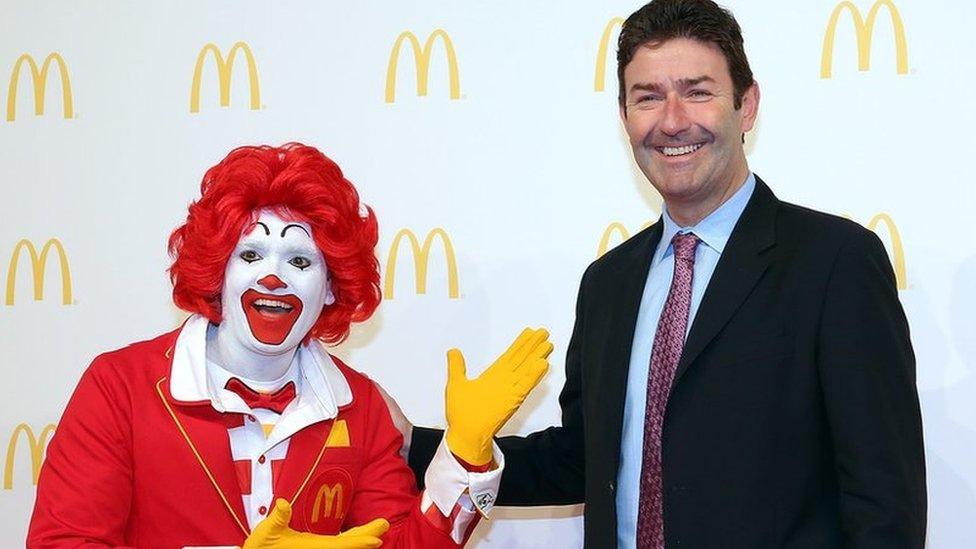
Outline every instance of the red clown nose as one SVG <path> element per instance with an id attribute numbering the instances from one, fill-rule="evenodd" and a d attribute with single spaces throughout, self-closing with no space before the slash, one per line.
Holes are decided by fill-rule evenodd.
<path id="1" fill-rule="evenodd" d="M 283 282 L 280 278 L 272 274 L 270 274 L 258 280 L 257 283 L 270 291 L 273 291 L 280 288 L 287 288 L 287 284 Z"/>

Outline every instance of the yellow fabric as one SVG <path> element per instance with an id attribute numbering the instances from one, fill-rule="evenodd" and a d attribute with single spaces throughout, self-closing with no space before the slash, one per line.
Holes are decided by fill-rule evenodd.
<path id="1" fill-rule="evenodd" d="M 350 442 L 348 428 L 345 420 L 336 420 L 332 428 L 325 444 L 326 447 L 350 447 Z"/>
<path id="2" fill-rule="evenodd" d="M 322 535 L 296 531 L 290 528 L 291 506 L 285 499 L 278 499 L 269 516 L 260 522 L 244 543 L 243 549 L 372 549 L 380 546 L 382 542 L 380 538 L 389 528 L 389 523 L 384 519 L 376 519 L 366 524 L 345 531 L 336 536 Z"/>
<path id="3" fill-rule="evenodd" d="M 495 435 L 520 406 L 528 394 L 539 382 L 548 370 L 547 358 L 554 346 L 548 341 L 549 333 L 544 329 L 535 330 L 526 328 L 494 363 L 475 379 L 467 379 L 464 357 L 458 349 L 448 350 L 448 376 L 446 392 L 446 412 L 448 424 L 446 440 L 449 449 L 459 458 L 472 465 L 481 466 L 489 463 L 492 458 L 492 440 Z"/>

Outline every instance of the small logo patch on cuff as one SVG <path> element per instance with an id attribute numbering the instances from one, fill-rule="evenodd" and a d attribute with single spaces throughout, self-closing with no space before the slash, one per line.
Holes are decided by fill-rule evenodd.
<path id="1" fill-rule="evenodd" d="M 492 508 L 495 501 L 495 495 L 490 491 L 482 491 L 473 495 L 472 500 L 481 514 L 486 518 Z"/>

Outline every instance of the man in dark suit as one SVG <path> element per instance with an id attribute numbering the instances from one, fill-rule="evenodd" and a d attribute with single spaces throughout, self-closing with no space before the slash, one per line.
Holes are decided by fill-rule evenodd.
<path id="1" fill-rule="evenodd" d="M 566 382 L 560 397 L 563 424 L 525 437 L 500 438 L 507 464 L 498 505 L 585 504 L 586 547 L 794 549 L 805 548 L 920 549 L 924 546 L 926 511 L 924 457 L 913 353 L 890 262 L 877 236 L 853 222 L 779 201 L 761 179 L 750 173 L 743 148 L 744 134 L 754 126 L 760 97 L 744 52 L 740 28 L 730 13 L 708 0 L 654 0 L 625 21 L 619 39 L 620 112 L 638 164 L 666 202 L 661 220 L 593 263 L 583 276 L 566 364 Z M 416 427 L 408 455 L 419 479 L 441 437 L 439 432 Z"/>

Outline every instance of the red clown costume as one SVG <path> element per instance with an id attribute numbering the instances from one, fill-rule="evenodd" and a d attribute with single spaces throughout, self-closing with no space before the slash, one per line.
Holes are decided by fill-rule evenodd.
<path id="1" fill-rule="evenodd" d="M 242 147 L 205 174 L 201 199 L 191 205 L 187 221 L 170 238 L 175 303 L 195 314 L 173 332 L 98 356 L 80 380 L 49 446 L 27 540 L 28 547 L 353 547 L 457 547 L 465 542 L 479 517 L 491 510 L 505 459 L 490 439 L 542 376 L 550 346 L 540 334 L 525 337 L 502 357 L 510 359 L 501 375 L 522 370 L 527 381 L 499 384 L 523 387 L 485 428 L 477 413 L 452 412 L 448 387 L 448 432 L 462 433 L 446 437 L 426 476 L 426 491 L 418 493 L 411 472 L 399 453 L 403 442 L 374 383 L 329 354 L 321 342 L 336 343 L 347 337 L 350 323 L 368 318 L 380 302 L 378 267 L 373 251 L 377 238 L 376 220 L 334 162 L 312 148 L 292 143 L 283 147 Z M 465 446 L 464 432 L 475 432 L 484 465 L 455 449 Z M 485 374 L 499 371 L 498 361 Z"/>

